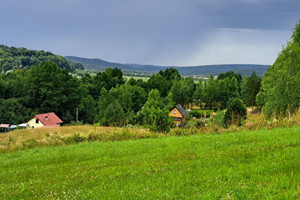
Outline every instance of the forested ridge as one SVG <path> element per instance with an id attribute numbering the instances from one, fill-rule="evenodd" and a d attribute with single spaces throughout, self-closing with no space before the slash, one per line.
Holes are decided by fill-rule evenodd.
<path id="1" fill-rule="evenodd" d="M 58 67 L 64 68 L 70 71 L 71 72 L 75 72 L 75 69 L 83 69 L 83 67 L 80 63 L 76 62 L 72 62 L 67 60 L 62 56 L 58 55 L 56 55 L 48 51 L 44 51 L 30 50 L 25 48 L 9 47 L 5 45 L 0 45 L 0 71 L 6 72 L 10 70 L 23 69 L 27 69 L 34 65 L 41 64 L 46 61 L 51 61 L 55 63 Z"/>

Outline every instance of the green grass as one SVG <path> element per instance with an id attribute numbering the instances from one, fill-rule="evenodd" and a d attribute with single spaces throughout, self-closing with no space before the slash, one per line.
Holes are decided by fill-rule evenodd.
<path id="1" fill-rule="evenodd" d="M 173 137 L 153 139 L 146 139 L 131 141 L 85 143 L 55 147 L 37 148 L 0 154 L 0 199 L 300 199 L 300 172 L 300 126 L 296 127 L 216 135 L 209 134 L 180 137 Z"/>

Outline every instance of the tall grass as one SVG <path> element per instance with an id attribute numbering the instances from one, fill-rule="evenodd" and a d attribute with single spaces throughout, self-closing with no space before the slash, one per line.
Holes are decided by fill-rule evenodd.
<path id="1" fill-rule="evenodd" d="M 101 127 L 88 125 L 80 126 L 68 126 L 64 127 L 29 129 L 13 131 L 8 133 L 0 134 L 0 153 L 3 152 L 46 146 L 53 146 L 66 145 L 75 143 L 99 141 L 105 142 L 110 141 L 133 140 L 147 138 L 153 138 L 175 136 L 182 136 L 200 134 L 217 134 L 247 131 L 266 129 L 272 129 L 281 127 L 300 126 L 300 109 L 290 117 L 281 116 L 278 118 L 266 118 L 265 115 L 258 113 L 253 113 L 249 112 L 247 120 L 243 124 L 242 126 L 237 126 L 233 125 L 228 128 L 224 128 L 220 123 L 215 123 L 213 117 L 211 117 L 207 125 L 197 128 L 193 126 L 189 128 L 177 128 L 171 129 L 171 132 L 166 134 L 161 134 L 150 132 L 148 129 L 140 128 Z"/>
<path id="2" fill-rule="evenodd" d="M 298 110 L 290 117 L 282 115 L 281 114 L 278 118 L 274 116 L 270 118 L 265 115 L 262 113 L 253 113 L 249 111 L 247 115 L 247 119 L 243 122 L 242 126 L 231 125 L 229 128 L 225 128 L 219 123 L 214 123 L 214 118 L 208 118 L 210 119 L 207 125 L 208 126 L 200 127 L 199 129 L 191 128 L 186 128 L 183 134 L 183 130 L 178 130 L 174 129 L 172 133 L 179 135 L 185 134 L 186 135 L 192 134 L 207 133 L 227 133 L 245 131 L 249 131 L 265 129 L 273 129 L 281 127 L 285 127 L 298 126 L 300 125 L 300 110 Z"/>
<path id="3" fill-rule="evenodd" d="M 33 129 L 26 129 L 14 131 L 8 133 L 0 134 L 0 152 L 12 151 L 16 150 L 32 148 L 34 147 L 51 146 L 65 145 L 75 143 L 85 142 L 100 141 L 104 142 L 111 141 L 132 140 L 146 138 L 155 138 L 164 136 L 159 134 L 150 132 L 146 129 L 138 128 L 129 128 L 107 127 L 101 127 L 86 125 L 82 126 L 76 126 L 56 127 L 46 128 L 48 127 Z"/>

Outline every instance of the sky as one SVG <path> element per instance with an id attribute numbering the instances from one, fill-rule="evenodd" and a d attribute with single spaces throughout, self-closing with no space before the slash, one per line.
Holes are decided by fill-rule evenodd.
<path id="1" fill-rule="evenodd" d="M 74 56 L 103 59 L 111 62 L 145 64 L 172 66 L 187 66 L 217 64 L 264 64 L 269 65 L 273 64 L 278 54 L 289 39 L 296 24 L 300 18 L 300 0 L 295 0 L 0 0 L 0 44 L 31 49 L 48 51 L 65 56 Z"/>

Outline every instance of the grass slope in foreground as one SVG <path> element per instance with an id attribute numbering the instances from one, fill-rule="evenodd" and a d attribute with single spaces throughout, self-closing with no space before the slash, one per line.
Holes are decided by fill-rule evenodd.
<path id="1" fill-rule="evenodd" d="M 174 137 L 154 139 L 146 139 L 133 141 L 84 143 L 66 146 L 32 149 L 0 154 L 0 199 L 75 199 L 89 198 L 97 199 L 211 199 L 300 199 L 300 175 L 299 171 L 300 149 L 300 126 L 288 128 L 217 135 L 197 135 L 185 137 Z"/>

